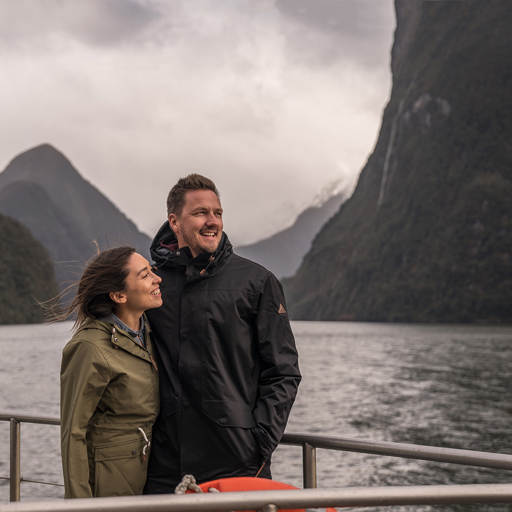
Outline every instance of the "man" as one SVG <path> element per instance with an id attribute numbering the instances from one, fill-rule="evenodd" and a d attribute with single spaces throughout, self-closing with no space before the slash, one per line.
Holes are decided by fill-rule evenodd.
<path id="1" fill-rule="evenodd" d="M 193 174 L 179 180 L 171 190 L 167 199 L 168 219 L 156 236 L 150 249 L 158 269 L 164 306 L 148 312 L 158 351 L 161 393 L 161 413 L 154 430 L 146 493 L 172 493 L 185 474 L 192 474 L 198 482 L 233 476 L 257 476 L 271 478 L 270 465 L 271 455 L 282 437 L 300 380 L 297 353 L 286 310 L 282 287 L 273 274 L 257 264 L 233 254 L 231 245 L 223 230 L 222 209 L 215 183 L 201 175 Z"/>

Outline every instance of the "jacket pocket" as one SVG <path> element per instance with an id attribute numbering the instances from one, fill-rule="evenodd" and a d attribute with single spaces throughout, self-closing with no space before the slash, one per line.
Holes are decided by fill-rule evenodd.
<path id="1" fill-rule="evenodd" d="M 141 495 L 146 480 L 147 464 L 142 457 L 142 452 L 145 443 L 141 440 L 138 439 L 119 443 L 94 447 L 94 496 L 99 497 L 116 496 Z"/>
<path id="2" fill-rule="evenodd" d="M 222 426 L 229 427 L 252 428 L 256 425 L 251 409 L 247 404 L 228 401 L 201 401 L 201 412 L 218 424 Z"/>

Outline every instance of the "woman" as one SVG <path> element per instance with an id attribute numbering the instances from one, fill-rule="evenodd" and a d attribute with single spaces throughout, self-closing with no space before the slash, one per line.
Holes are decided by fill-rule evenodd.
<path id="1" fill-rule="evenodd" d="M 61 373 L 61 437 L 65 490 L 65 498 L 77 498 L 141 494 L 145 483 L 152 427 L 159 411 L 159 393 L 157 367 L 153 358 L 149 326 L 143 313 L 147 309 L 161 306 L 160 278 L 154 274 L 147 260 L 130 247 L 120 247 L 100 252 L 89 264 L 79 282 L 78 293 L 68 309 L 60 318 L 76 313 L 75 333 L 63 350 Z"/>

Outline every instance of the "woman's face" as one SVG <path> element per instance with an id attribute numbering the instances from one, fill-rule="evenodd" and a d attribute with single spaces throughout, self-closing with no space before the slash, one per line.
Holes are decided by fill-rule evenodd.
<path id="1" fill-rule="evenodd" d="M 143 311 L 161 306 L 163 302 L 160 291 L 159 285 L 161 278 L 154 274 L 148 262 L 144 257 L 137 253 L 133 253 L 128 261 L 127 266 L 130 270 L 125 282 L 125 289 L 122 293 L 126 299 L 124 303 L 124 308 L 136 312 L 142 313 Z"/>

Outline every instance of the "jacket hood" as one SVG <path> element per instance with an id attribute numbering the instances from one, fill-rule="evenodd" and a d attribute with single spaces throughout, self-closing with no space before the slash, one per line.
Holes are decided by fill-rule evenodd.
<path id="1" fill-rule="evenodd" d="M 116 345 L 116 348 L 121 348 L 135 355 L 140 356 L 140 346 L 133 338 L 130 334 L 122 329 L 117 325 L 113 323 L 104 321 L 97 319 L 88 319 L 75 331 L 74 336 L 80 334 L 84 336 L 90 336 L 86 331 L 99 331 L 110 337 L 112 345 Z M 146 326 L 146 339 L 147 349 L 151 348 L 149 343 L 151 329 L 144 313 L 144 319 Z"/>
<path id="2" fill-rule="evenodd" d="M 164 263 L 170 255 L 178 249 L 178 242 L 175 234 L 171 229 L 167 220 L 161 227 L 155 236 L 150 247 L 150 253 L 153 260 L 156 264 Z"/>
<path id="3" fill-rule="evenodd" d="M 94 329 L 102 331 L 106 333 L 111 334 L 111 327 L 108 323 L 101 321 L 97 319 L 88 319 L 75 331 L 75 335 L 79 333 L 87 330 Z"/>
<path id="4" fill-rule="evenodd" d="M 215 269 L 220 263 L 224 261 L 232 254 L 233 250 L 232 245 L 224 231 L 220 242 L 215 253 L 200 253 L 195 259 L 188 247 L 179 248 L 177 239 L 175 234 L 171 229 L 167 220 L 158 231 L 153 240 L 150 249 L 150 254 L 157 267 L 164 265 L 179 266 L 186 266 L 187 281 L 193 280 L 201 277 L 205 277 Z"/>

